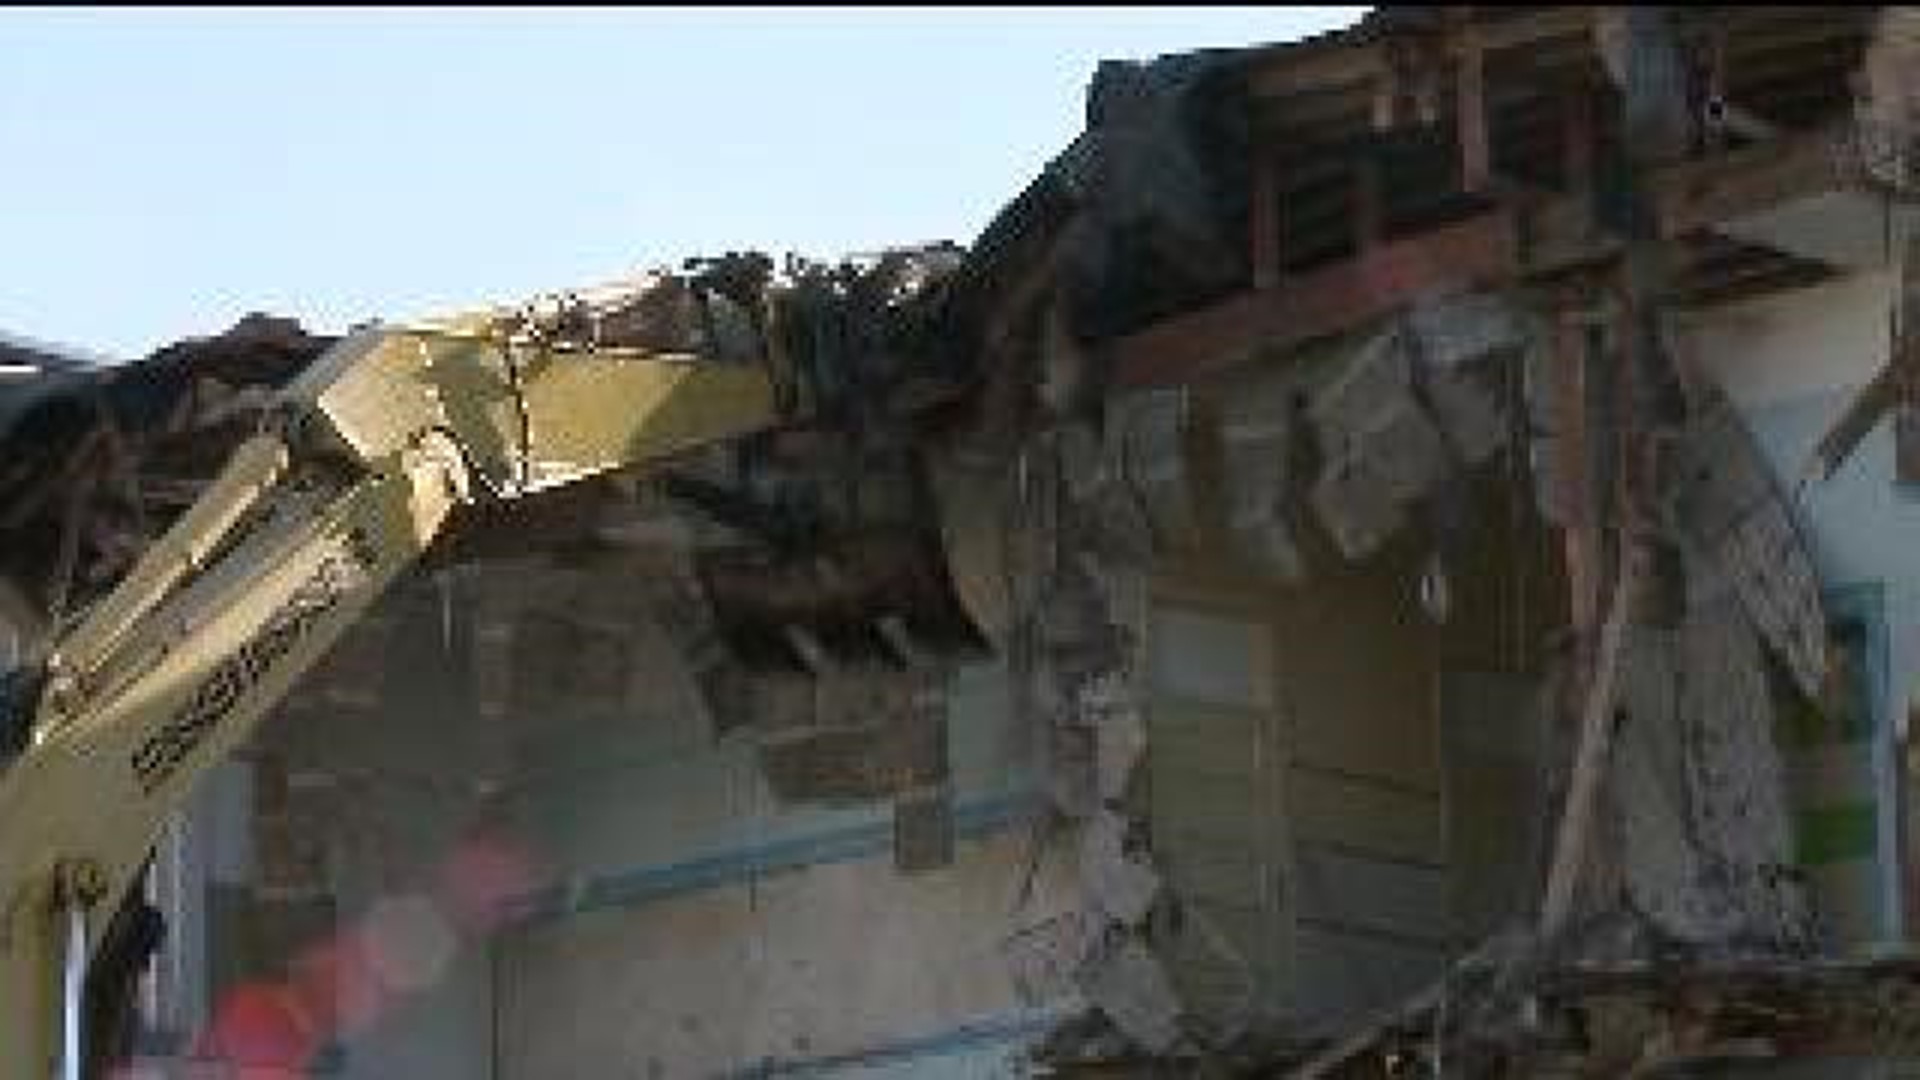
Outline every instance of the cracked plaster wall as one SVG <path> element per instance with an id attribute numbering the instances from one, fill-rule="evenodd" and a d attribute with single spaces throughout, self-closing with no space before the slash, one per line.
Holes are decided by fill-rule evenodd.
<path id="1" fill-rule="evenodd" d="M 1884 658 L 1884 676 L 1872 691 L 1881 706 L 1874 730 L 1859 740 L 1826 740 L 1790 755 L 1787 761 L 1801 843 L 1839 816 L 1852 821 L 1843 857 L 1824 858 L 1811 869 L 1814 898 L 1828 941 L 1842 948 L 1891 939 L 1900 933 L 1902 894 L 1913 890 L 1899 881 L 1898 818 L 1893 791 L 1899 770 L 1899 750 L 1920 683 L 1920 559 L 1907 539 L 1920 527 L 1920 499 L 1894 484 L 1892 429 L 1884 423 L 1868 436 L 1854 455 L 1828 482 L 1810 484 L 1800 495 L 1798 507 L 1825 590 L 1841 609 L 1854 610 L 1851 596 L 1877 597 L 1880 619 L 1875 646 Z M 1887 354 L 1892 276 L 1870 268 L 1813 288 L 1730 306 L 1690 319 L 1686 339 L 1691 355 L 1720 379 L 1758 440 L 1777 476 L 1798 478 L 1815 444 Z"/>

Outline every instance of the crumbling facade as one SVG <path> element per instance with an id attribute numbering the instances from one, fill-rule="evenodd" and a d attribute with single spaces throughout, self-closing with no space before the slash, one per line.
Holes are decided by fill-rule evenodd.
<path id="1" fill-rule="evenodd" d="M 478 515 L 287 703 L 246 758 L 218 777 L 154 867 L 153 896 L 170 923 L 130 1050 L 153 1061 L 260 1060 L 352 1076 L 1028 1075 L 1621 1075 L 1787 1059 L 1840 1076 L 1911 1052 L 1909 749 L 1920 597 L 1910 486 L 1920 479 L 1910 360 L 1915 16 L 1900 8 L 1390 8 L 1310 42 L 1102 66 L 1089 93 L 1088 129 L 965 250 L 932 247 L 829 268 L 730 256 L 668 275 L 608 333 L 721 362 L 764 362 L 819 422 L 549 500 L 513 517 Z M 19 469 L 0 468 L 0 557 L 15 635 L 39 637 L 117 567 L 322 341 L 262 319 L 6 417 Z"/>

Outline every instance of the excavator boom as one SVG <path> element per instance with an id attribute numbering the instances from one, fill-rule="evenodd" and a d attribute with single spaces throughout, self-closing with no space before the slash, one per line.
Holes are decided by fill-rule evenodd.
<path id="1" fill-rule="evenodd" d="M 366 328 L 341 340 L 281 393 L 270 424 L 237 452 L 212 486 L 46 656 L 19 724 L 21 750 L 0 772 L 0 1079 L 82 1076 L 79 981 L 165 824 L 206 771 L 244 742 L 263 716 L 428 546 L 460 502 L 512 499 L 611 470 L 645 465 L 693 448 L 770 427 L 781 419 L 769 377 L 760 366 L 568 341 L 523 312 L 491 312 L 420 326 Z"/>

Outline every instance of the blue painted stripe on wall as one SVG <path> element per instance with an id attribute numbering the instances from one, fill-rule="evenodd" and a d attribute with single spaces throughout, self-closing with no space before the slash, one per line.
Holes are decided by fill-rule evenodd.
<path id="1" fill-rule="evenodd" d="M 973 1021 L 939 1033 L 912 1037 L 878 1044 L 856 1051 L 799 1060 L 768 1061 L 724 1074 L 725 1080 L 768 1080 L 775 1077 L 827 1076 L 844 1069 L 876 1066 L 957 1054 L 1025 1040 L 1044 1034 L 1062 1017 L 1056 1010 L 1013 1014 Z"/>
<path id="2" fill-rule="evenodd" d="M 527 898 L 519 916 L 522 925 L 536 924 L 592 910 L 636 906 L 668 897 L 741 883 L 779 871 L 872 857 L 892 851 L 893 835 L 892 820 L 883 820 L 670 864 L 599 876 L 579 884 L 550 887 Z M 1037 804 L 1034 794 L 1021 792 L 958 801 L 954 810 L 955 832 L 961 839 L 991 835 L 1031 818 Z"/>

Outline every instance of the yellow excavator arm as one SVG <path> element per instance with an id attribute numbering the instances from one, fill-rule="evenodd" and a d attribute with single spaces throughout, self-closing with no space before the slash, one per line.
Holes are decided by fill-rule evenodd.
<path id="1" fill-rule="evenodd" d="M 525 313 L 489 313 L 415 326 L 366 328 L 343 339 L 282 392 L 271 422 L 239 450 L 206 493 L 47 656 L 33 703 L 27 745 L 0 774 L 0 1080 L 80 1077 L 84 1066 L 81 987 L 108 920 L 135 884 L 158 834 L 202 774 L 245 741 L 259 720 L 435 537 L 460 502 L 516 497 L 772 426 L 779 414 L 767 372 L 760 367 L 558 340 L 549 321 Z"/>

